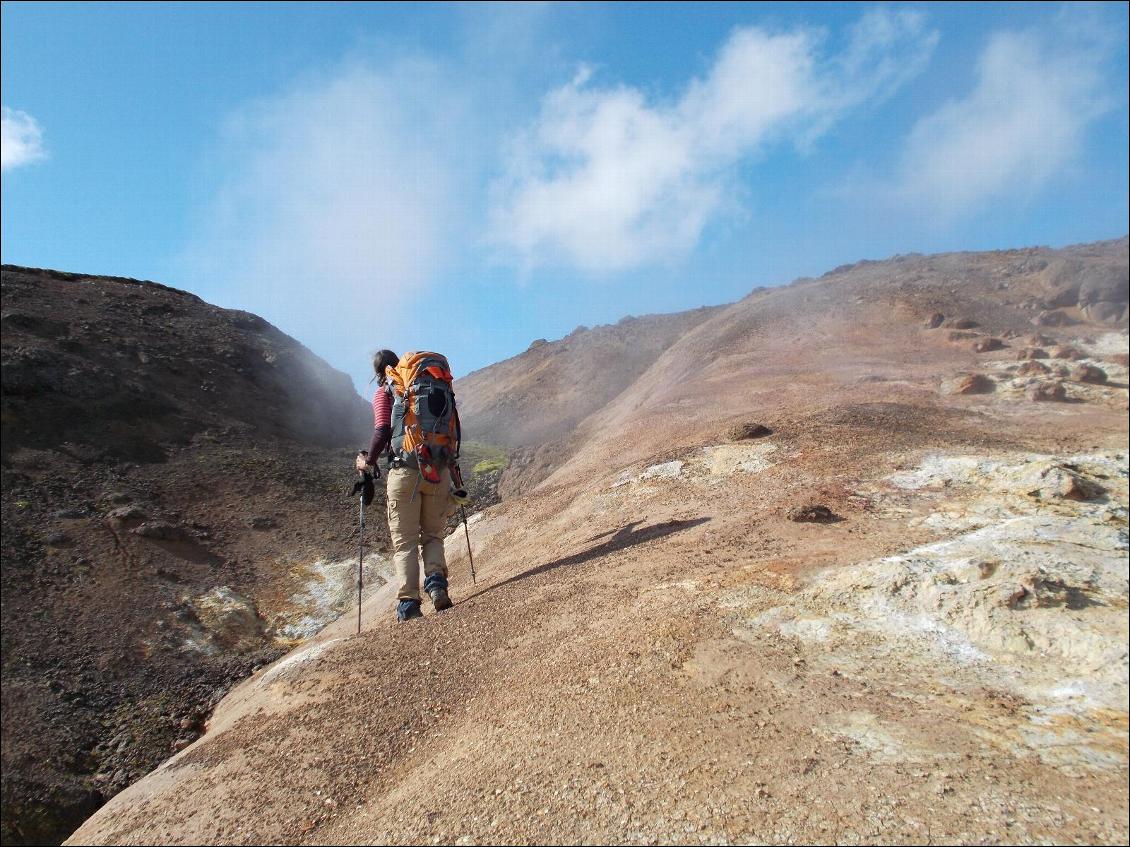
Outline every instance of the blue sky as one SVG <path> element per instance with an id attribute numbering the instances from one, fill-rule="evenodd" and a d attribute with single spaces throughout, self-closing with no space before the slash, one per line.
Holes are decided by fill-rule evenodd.
<path id="1" fill-rule="evenodd" d="M 1108 4 L 473 4 L 87 4 L 2 4 L 3 262 L 153 279 L 194 292 L 212 303 L 259 312 L 364 385 L 373 348 L 442 350 L 460 375 L 522 351 L 533 340 L 637 314 L 732 302 L 756 286 L 784 283 L 846 262 L 901 253 L 1065 244 L 1117 237 L 1128 230 L 1127 4 Z"/>

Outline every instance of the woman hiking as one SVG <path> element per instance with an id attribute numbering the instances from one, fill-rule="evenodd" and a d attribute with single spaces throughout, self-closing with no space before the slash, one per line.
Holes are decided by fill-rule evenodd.
<path id="1" fill-rule="evenodd" d="M 390 459 L 386 489 L 389 527 L 398 592 L 397 620 L 402 622 L 422 617 L 418 566 L 423 558 L 424 587 L 437 612 L 451 607 L 444 550 L 445 524 L 459 502 L 466 502 L 466 494 L 452 489 L 452 469 L 458 457 L 458 422 L 446 359 L 436 354 L 410 353 L 402 360 L 392 350 L 382 349 L 374 355 L 373 364 L 377 386 L 373 399 L 374 429 L 368 450 L 360 451 L 355 462 L 357 470 L 375 473 L 378 459 L 386 450 Z"/>

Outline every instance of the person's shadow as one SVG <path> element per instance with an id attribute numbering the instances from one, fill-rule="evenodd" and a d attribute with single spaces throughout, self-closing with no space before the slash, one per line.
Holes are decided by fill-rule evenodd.
<path id="1" fill-rule="evenodd" d="M 634 521 L 617 530 L 613 530 L 591 537 L 588 541 L 595 541 L 606 538 L 603 542 L 578 553 L 537 566 L 493 585 L 467 597 L 467 600 L 478 597 L 507 585 L 563 567 L 582 564 L 610 553 L 656 539 L 700 525 L 711 519 L 707 517 L 687 520 L 673 520 L 636 529 L 644 521 Z"/>

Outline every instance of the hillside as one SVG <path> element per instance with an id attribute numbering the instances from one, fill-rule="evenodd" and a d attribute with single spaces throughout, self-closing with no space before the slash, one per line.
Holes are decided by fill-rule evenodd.
<path id="1" fill-rule="evenodd" d="M 283 653 L 308 626 L 302 620 L 336 615 L 334 590 L 351 584 L 350 572 L 330 565 L 356 556 L 344 493 L 349 488 L 351 452 L 366 439 L 372 419 L 348 379 L 260 317 L 213 307 L 193 295 L 153 283 L 4 266 L 2 327 L 3 842 L 56 844 L 108 798 L 198 736 L 212 707 L 232 684 Z"/>
<path id="2" fill-rule="evenodd" d="M 763 290 L 693 321 L 632 370 L 638 375 L 567 430 L 552 429 L 559 409 L 537 403 L 537 382 L 518 392 L 514 360 L 459 387 L 467 428 L 487 440 L 470 410 L 493 408 L 503 394 L 531 417 L 516 461 L 508 470 L 513 494 L 475 517 L 470 526 L 479 581 L 471 585 L 462 535 L 448 537 L 454 609 L 398 627 L 387 589 L 368 599 L 360 637 L 344 619 L 240 685 L 219 705 L 201 738 L 100 809 L 67 843 L 551 843 L 892 842 L 1123 843 L 1127 837 L 1127 239 L 1073 248 L 902 257 L 839 268 L 823 277 Z"/>
<path id="3" fill-rule="evenodd" d="M 759 289 L 729 307 L 668 315 L 656 343 L 642 345 L 638 339 L 652 324 L 637 321 L 637 335 L 611 351 L 594 333 L 624 333 L 620 327 L 604 327 L 535 348 L 465 379 L 460 385 L 460 401 L 469 422 L 480 409 L 522 409 L 522 413 L 490 418 L 487 437 L 516 448 L 500 484 L 504 493 L 512 496 L 527 491 L 557 471 L 564 476 L 569 456 L 593 471 L 644 457 L 664 447 L 670 429 L 653 425 L 656 419 L 679 423 L 687 437 L 708 438 L 720 421 L 738 422 L 753 409 L 776 415 L 898 393 L 916 396 L 915 403 L 936 392 L 935 376 L 940 372 L 974 371 L 993 349 L 980 353 L 974 348 L 981 342 L 1023 349 L 1016 341 L 1032 335 L 1051 337 L 1079 322 L 1117 327 L 1126 325 L 1126 239 L 1056 251 L 1046 248 L 980 253 L 899 256 L 885 262 L 865 261 L 835 269 L 818 280 L 802 279 L 787 286 Z M 583 415 L 568 416 L 542 396 L 552 389 L 573 400 L 589 392 Z M 517 419 L 522 432 L 540 433 L 540 438 L 508 438 L 501 430 L 506 420 Z M 650 354 L 621 367 L 622 348 L 647 349 Z M 610 379 L 616 390 L 589 389 L 588 373 L 599 387 Z M 925 333 L 923 323 L 937 315 L 940 325 Z M 630 438 L 609 438 L 611 432 L 630 433 Z"/>
<path id="4" fill-rule="evenodd" d="M 657 360 L 660 354 L 690 330 L 720 310 L 706 307 L 682 313 L 624 318 L 616 324 L 591 328 L 579 327 L 563 339 L 551 343 L 539 338 L 522 354 L 458 379 L 456 387 L 468 437 L 509 448 L 536 446 L 569 433 L 581 421 L 611 401 Z"/>

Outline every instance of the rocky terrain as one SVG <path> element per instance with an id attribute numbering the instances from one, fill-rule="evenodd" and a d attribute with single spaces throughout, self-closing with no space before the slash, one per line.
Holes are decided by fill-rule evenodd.
<path id="1" fill-rule="evenodd" d="M 199 736 L 214 703 L 234 684 L 339 613 L 353 585 L 356 556 L 355 511 L 347 499 L 352 452 L 367 439 L 372 417 L 349 381 L 295 341 L 253 314 L 216 308 L 187 293 L 151 283 L 4 266 L 2 328 L 3 843 L 58 843 L 107 799 Z"/>
<path id="2" fill-rule="evenodd" d="M 560 409 L 533 402 L 545 383 L 522 377 L 514 359 L 459 386 L 468 430 L 497 439 L 470 411 L 508 402 L 530 414 L 502 478 L 510 494 L 469 521 L 478 579 L 471 584 L 462 532 L 448 537 L 455 608 L 406 625 L 393 624 L 390 587 L 367 599 L 363 633 L 343 618 L 232 690 L 208 721 L 204 735 L 97 811 L 67 843 L 1101 843 L 1127 839 L 1127 244 L 1126 239 L 1071 248 L 903 257 L 842 267 L 818 279 L 758 290 L 734 305 L 689 318 L 678 334 L 654 342 L 653 359 L 567 430 L 552 428 Z M 527 361 L 561 360 L 564 373 L 616 331 L 599 328 L 528 350 Z"/>

